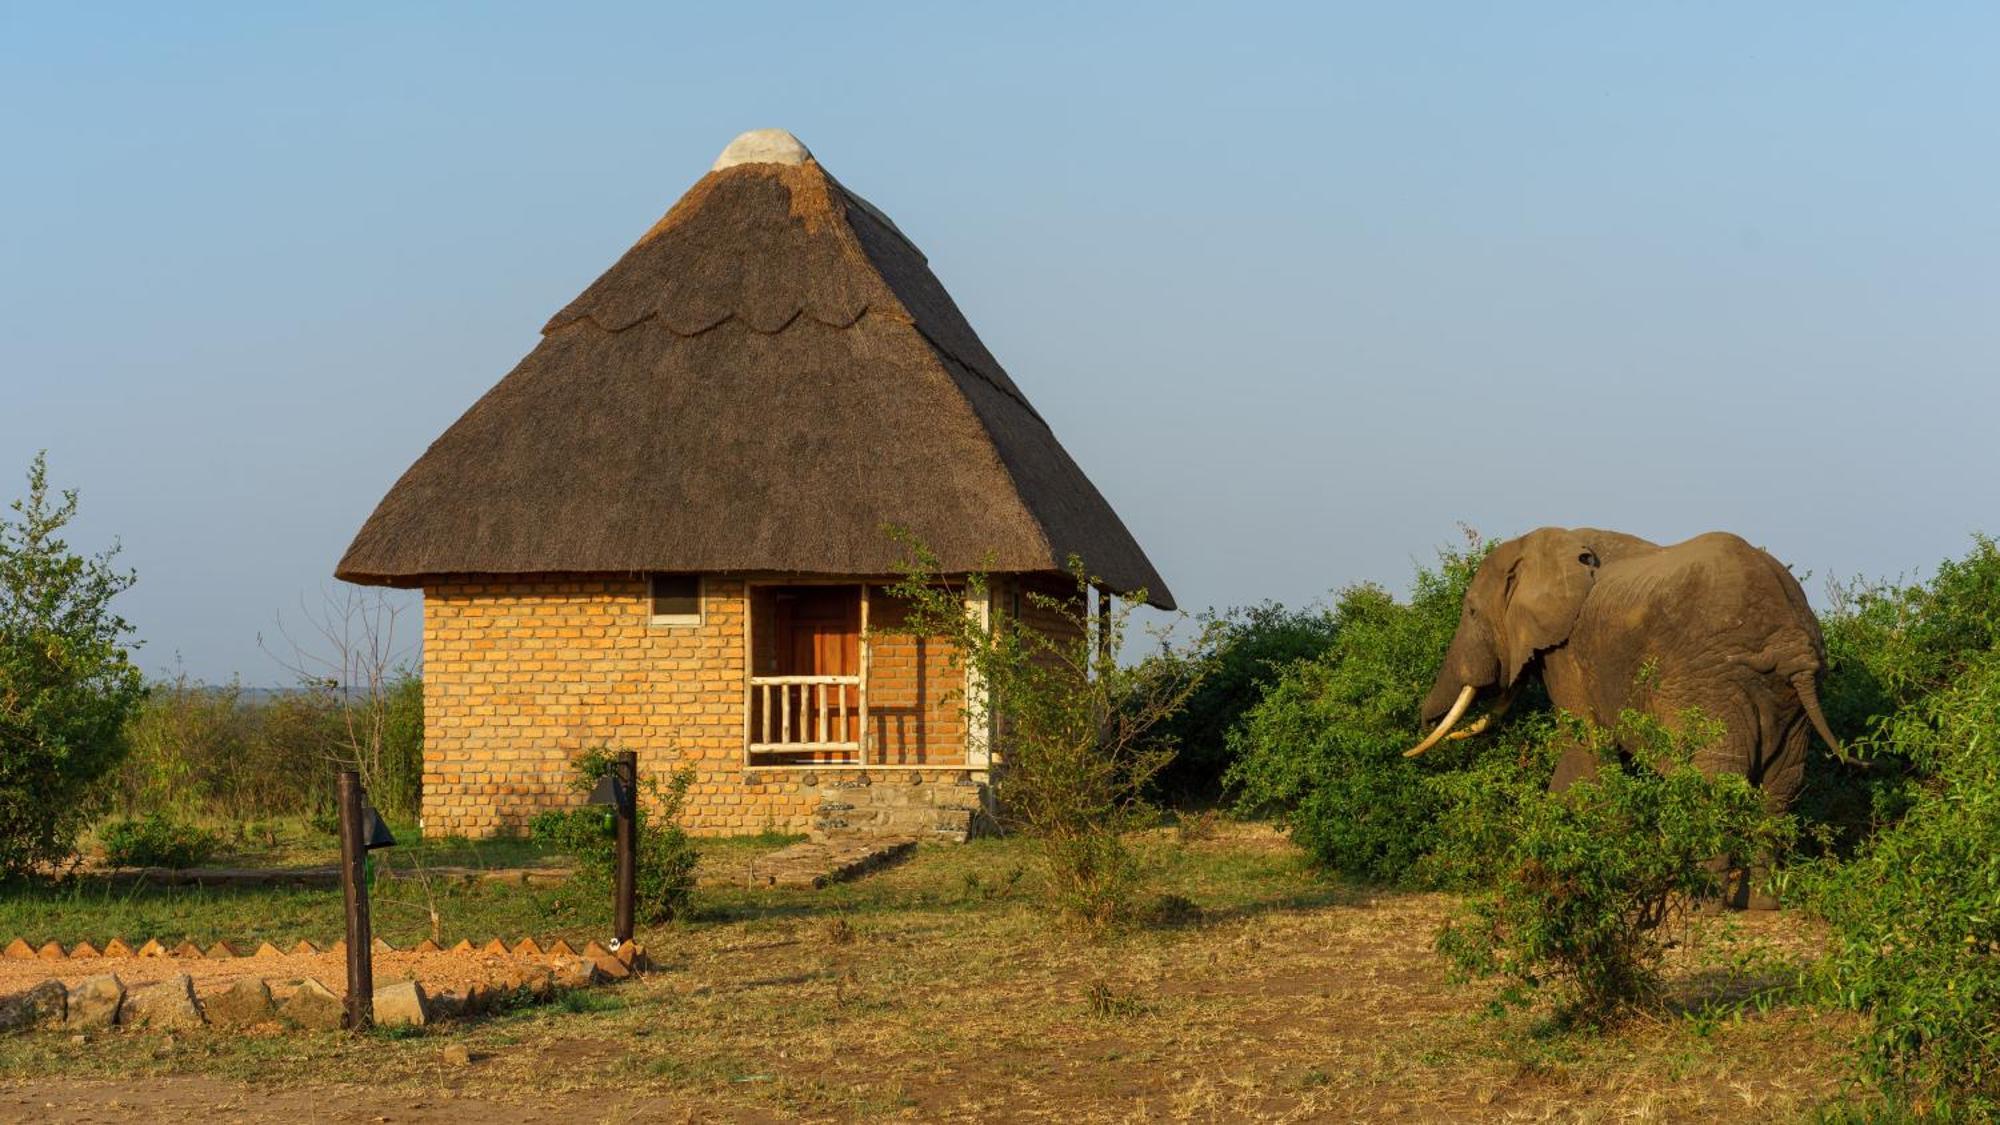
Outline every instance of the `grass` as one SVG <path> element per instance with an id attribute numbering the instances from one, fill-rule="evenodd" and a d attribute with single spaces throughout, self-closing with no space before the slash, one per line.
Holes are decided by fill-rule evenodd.
<path id="1" fill-rule="evenodd" d="M 1380 892 L 1318 877 L 1275 832 L 1225 823 L 1212 838 L 1184 842 L 1164 831 L 1137 842 L 1161 895 L 1178 897 L 1161 922 L 1095 944 L 1054 929 L 1036 905 L 1028 849 L 1009 839 L 922 848 L 910 862 L 829 890 L 703 890 L 695 919 L 640 934 L 662 968 L 615 991 L 396 1040 L 318 1036 L 251 1039 L 197 1031 L 163 1054 L 154 1035 L 111 1035 L 80 1049 L 58 1034 L 0 1039 L 0 1075 L 37 1097 L 79 1095 L 78 1078 L 115 1078 L 120 1099 L 143 1093 L 140 1077 L 254 1083 L 264 1093 L 356 1082 L 384 1113 L 418 1098 L 468 1106 L 465 1121 L 533 1103 L 609 1117 L 633 1098 L 707 1118 L 986 1120 L 1001 1116 L 1071 1120 L 1380 1118 L 1572 1120 L 1793 1119 L 1858 1096 L 1842 1084 L 1842 1021 L 1807 1009 L 1774 982 L 1810 958 L 1817 937 L 1791 915 L 1733 919 L 1708 941 L 1676 950 L 1668 976 L 1680 1007 L 1601 1037 L 1551 1035 L 1530 1015 L 1486 1016 L 1486 992 L 1451 985 L 1428 942 L 1452 904 L 1447 896 Z M 78 910 L 107 921 L 150 909 L 186 928 L 329 936 L 338 900 L 265 890 L 246 897 L 160 896 L 124 905 L 72 898 L 0 903 L 0 927 L 64 930 Z M 451 899 L 446 925 L 477 933 L 599 925 L 586 906 L 510 887 Z M 439 1049 L 463 1042 L 477 1061 L 467 1069 L 443 1068 Z"/>
<path id="2" fill-rule="evenodd" d="M 280 869 L 328 866 L 339 862 L 339 840 L 328 825 L 319 825 L 300 815 L 243 822 L 199 821 L 197 825 L 219 836 L 221 849 L 201 866 Z M 549 850 L 521 836 L 473 841 L 459 836 L 425 840 L 415 823 L 390 822 L 391 831 L 399 841 L 399 854 L 407 864 L 412 856 L 431 866 L 502 867 L 533 866 L 549 860 Z M 81 842 L 86 855 L 102 854 L 94 833 Z"/>
<path id="3" fill-rule="evenodd" d="M 100 947 L 115 936 L 134 944 L 155 936 L 170 946 L 185 938 L 205 947 L 219 940 L 247 949 L 265 940 L 284 948 L 304 938 L 324 946 L 342 937 L 343 909 L 338 888 L 209 888 L 156 885 L 87 875 L 54 883 L 17 884 L 0 889 L 0 944 L 19 936 L 37 946 L 52 939 L 67 946 L 86 939 Z M 413 851 L 429 866 L 511 867 L 555 860 L 526 841 L 447 840 L 374 853 L 370 861 L 385 864 L 392 878 L 377 878 L 370 892 L 373 933 L 403 949 L 432 935 L 431 907 L 434 896 L 445 945 L 466 937 L 478 944 L 491 937 L 601 938 L 611 926 L 610 903 L 577 896 L 567 885 L 466 884 L 458 880 L 434 880 L 429 890 L 413 874 Z M 704 842 L 704 853 L 717 861 L 772 851 L 795 838 L 776 835 Z M 714 909 L 728 909 L 729 897 L 709 897 Z M 401 838 L 416 841 L 414 830 Z"/>

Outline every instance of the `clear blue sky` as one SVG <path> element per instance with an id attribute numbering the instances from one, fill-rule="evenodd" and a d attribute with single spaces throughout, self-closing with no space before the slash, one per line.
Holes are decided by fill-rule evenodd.
<path id="1" fill-rule="evenodd" d="M 1398 587 L 1462 521 L 1497 536 L 1548 523 L 1608 525 L 1668 541 L 1715 527 L 1739 531 L 1814 577 L 1920 571 L 1992 528 L 2000 462 L 2000 9 L 1980 4 L 1218 6 L 1206 15 L 1157 5 L 464 5 L 6 5 L 0 29 L 0 493 L 15 495 L 29 456 L 46 446 L 54 479 L 84 491 L 79 545 L 120 538 L 141 582 L 125 599 L 148 666 L 269 684 L 285 676 L 256 643 L 278 612 L 319 596 L 350 536 L 398 473 L 535 342 L 537 329 L 659 216 L 739 130 L 787 127 L 917 241 L 984 337 L 1191 606 L 1314 598 L 1363 578 Z"/>

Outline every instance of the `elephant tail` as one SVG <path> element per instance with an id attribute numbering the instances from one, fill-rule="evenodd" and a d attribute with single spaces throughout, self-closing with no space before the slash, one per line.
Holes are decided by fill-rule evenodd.
<path id="1" fill-rule="evenodd" d="M 1844 763 L 1866 769 L 1868 764 L 1851 757 L 1832 733 L 1821 709 L 1817 692 L 1815 671 L 1807 669 L 1792 675 L 1791 681 L 1814 729 L 1838 759 Z"/>

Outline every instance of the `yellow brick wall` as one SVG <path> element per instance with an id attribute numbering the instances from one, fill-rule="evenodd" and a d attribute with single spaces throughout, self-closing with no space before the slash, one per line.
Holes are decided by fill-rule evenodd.
<path id="1" fill-rule="evenodd" d="M 645 579 L 471 579 L 428 586 L 424 598 L 425 716 L 424 829 L 427 835 L 487 836 L 520 832 L 536 811 L 578 803 L 569 786 L 569 761 L 579 750 L 599 745 L 638 752 L 641 773 L 665 773 L 686 762 L 697 771 L 683 823 L 696 834 L 737 834 L 805 830 L 818 797 L 785 771 L 763 770 L 747 777 L 742 762 L 744 583 L 712 577 L 703 583 L 704 622 L 688 626 L 652 625 Z"/>
<path id="2" fill-rule="evenodd" d="M 941 637 L 919 637 L 895 631 L 906 627 L 908 605 L 875 586 L 870 593 L 869 720 L 872 732 L 871 761 L 895 765 L 964 765 L 966 730 L 963 670 L 952 661 L 951 642 Z"/>

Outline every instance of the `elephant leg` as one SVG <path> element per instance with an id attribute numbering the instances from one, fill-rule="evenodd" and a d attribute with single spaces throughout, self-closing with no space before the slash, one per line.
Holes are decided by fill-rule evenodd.
<path id="1" fill-rule="evenodd" d="M 1549 786 L 1552 792 L 1563 792 L 1577 782 L 1595 780 L 1600 766 L 1600 761 L 1596 753 L 1587 747 L 1572 745 L 1561 754 Z"/>
<path id="2" fill-rule="evenodd" d="M 1784 728 L 1775 751 L 1763 760 L 1757 780 L 1762 793 L 1765 809 L 1771 815 L 1781 815 L 1788 810 L 1802 786 L 1809 741 L 1809 735 L 1805 717 L 1801 712 Z M 1777 910 L 1781 903 L 1768 887 L 1775 858 L 1767 851 L 1753 859 L 1748 875 L 1747 909 L 1755 910 Z"/>

